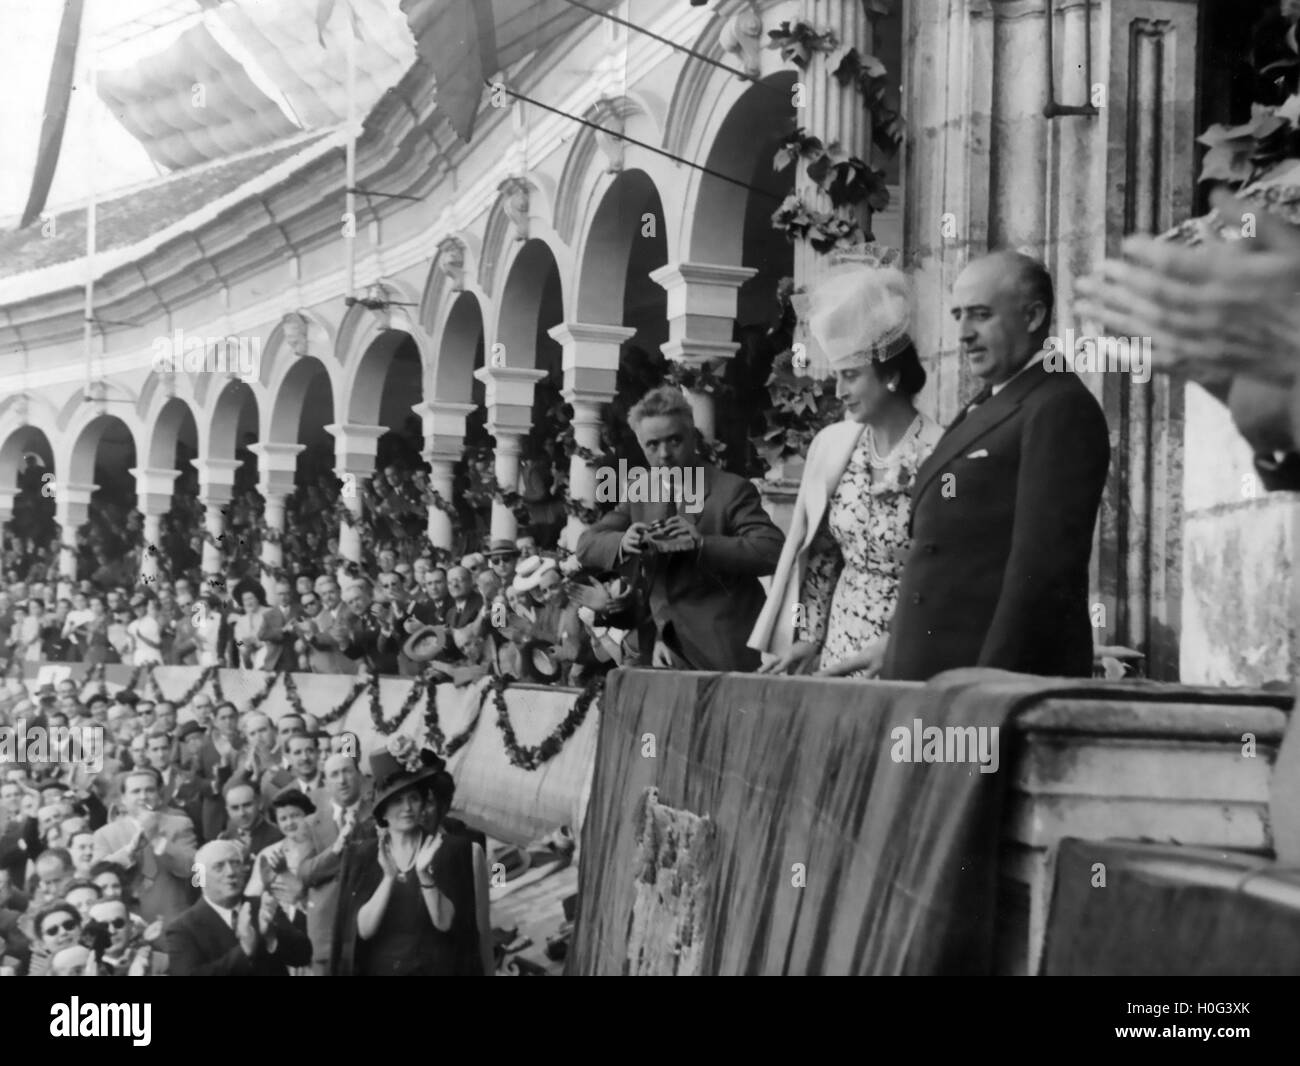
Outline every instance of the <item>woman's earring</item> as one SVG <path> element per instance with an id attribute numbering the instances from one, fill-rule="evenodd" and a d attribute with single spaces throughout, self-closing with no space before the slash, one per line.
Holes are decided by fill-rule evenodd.
<path id="1" fill-rule="evenodd" d="M 892 381 L 887 384 L 887 389 L 892 393 L 897 391 L 897 381 Z"/>

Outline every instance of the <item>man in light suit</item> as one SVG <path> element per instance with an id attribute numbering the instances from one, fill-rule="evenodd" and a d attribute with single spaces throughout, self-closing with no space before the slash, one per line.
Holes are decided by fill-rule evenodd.
<path id="1" fill-rule="evenodd" d="M 372 803 L 355 760 L 350 754 L 336 753 L 326 760 L 326 797 L 308 821 L 312 848 L 294 872 L 307 890 L 307 930 L 313 946 L 312 967 L 317 975 L 328 976 L 333 927 L 338 898 L 338 878 L 343 850 L 349 843 L 374 836 L 376 831 L 372 816 Z"/>
<path id="2" fill-rule="evenodd" d="M 970 264 L 956 280 L 952 302 L 963 355 L 985 388 L 946 432 L 917 474 L 912 493 L 911 547 L 904 569 L 881 674 L 886 679 L 925 680 L 946 669 L 977 665 L 1052 676 L 1090 676 L 1094 656 L 1088 599 L 1088 572 L 1094 526 L 1109 464 L 1109 436 L 1102 408 L 1073 372 L 1052 372 L 1044 363 L 1054 299 L 1051 278 L 1041 263 L 1018 253 L 998 252 Z"/>
<path id="3" fill-rule="evenodd" d="M 146 922 L 159 918 L 170 920 L 187 907 L 193 899 L 191 876 L 196 847 L 195 830 L 189 818 L 178 813 L 158 813 L 160 780 L 157 771 L 148 766 L 125 772 L 121 785 L 121 802 L 125 814 L 94 832 L 94 862 L 109 861 L 121 868 L 130 883 L 132 895 L 139 901 L 139 912 Z"/>
<path id="4" fill-rule="evenodd" d="M 655 666 L 697 670 L 748 671 L 758 668 L 761 656 L 745 645 L 766 598 L 758 578 L 774 573 L 784 538 L 765 511 L 757 491 L 748 480 L 704 463 L 698 452 L 698 440 L 690 405 L 678 389 L 666 385 L 649 392 L 629 413 L 629 420 L 649 464 L 649 480 L 675 470 L 681 489 L 696 481 L 697 499 L 653 502 L 625 499 L 584 533 L 577 544 L 577 558 L 586 569 L 610 572 L 640 556 L 648 617 L 639 620 L 640 657 Z M 665 525 L 656 532 L 650 524 L 661 518 Z"/>

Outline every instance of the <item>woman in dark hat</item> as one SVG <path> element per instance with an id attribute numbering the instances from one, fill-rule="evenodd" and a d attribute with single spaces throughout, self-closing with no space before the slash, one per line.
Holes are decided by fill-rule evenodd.
<path id="1" fill-rule="evenodd" d="M 412 739 L 401 735 L 370 757 L 375 789 L 373 812 L 379 838 L 355 842 L 343 852 L 330 972 L 337 976 L 430 976 L 483 975 L 476 901 L 474 844 L 468 837 L 445 832 L 444 822 L 454 793 L 454 782 L 440 758 L 426 750 L 418 750 Z"/>

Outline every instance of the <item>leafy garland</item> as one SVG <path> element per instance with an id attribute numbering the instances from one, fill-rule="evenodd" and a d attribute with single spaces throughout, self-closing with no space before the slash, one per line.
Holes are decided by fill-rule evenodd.
<path id="1" fill-rule="evenodd" d="M 828 211 L 815 210 L 797 192 L 787 196 L 772 216 L 772 227 L 784 231 L 790 240 L 807 240 L 820 255 L 836 249 L 849 249 L 874 240 L 874 235 L 862 227 L 854 212 L 844 210 L 865 203 L 872 212 L 883 211 L 891 202 L 883 171 L 872 168 L 861 158 L 846 155 L 837 141 L 827 144 L 799 127 L 778 146 L 773 167 L 779 172 L 801 158 L 807 161 L 806 174 L 826 194 L 833 207 Z M 864 56 L 850 46 L 832 75 L 841 86 L 855 85 L 870 112 L 873 144 L 892 158 L 903 141 L 904 124 L 899 110 L 889 102 L 894 91 L 884 64 L 875 56 Z M 783 60 L 806 70 L 814 52 L 833 53 L 841 44 L 831 30 L 820 34 L 809 24 L 800 20 L 769 31 L 767 48 L 780 51 Z M 888 5 L 872 2 L 870 15 L 887 13 Z"/>
<path id="2" fill-rule="evenodd" d="M 360 678 L 350 689 L 340 702 L 328 711 L 314 716 L 321 726 L 329 725 L 342 719 L 369 683 L 369 678 Z M 292 673 L 284 673 L 286 697 L 296 713 L 301 714 L 306 713 Z"/>
<path id="3" fill-rule="evenodd" d="M 502 735 L 503 743 L 512 764 L 522 769 L 533 771 L 554 757 L 582 723 L 591 705 L 603 690 L 604 675 L 597 676 L 588 683 L 566 716 L 551 734 L 535 747 L 525 747 L 520 744 L 512 726 L 504 696 L 510 682 L 500 675 L 491 676 L 489 687 L 496 705 L 497 723 Z"/>
<path id="4" fill-rule="evenodd" d="M 245 713 L 255 711 L 268 698 L 281 676 L 286 676 L 279 673 L 268 673 L 266 681 L 260 693 L 255 694 L 250 701 Z"/>
<path id="5" fill-rule="evenodd" d="M 215 679 L 219 667 L 215 664 L 202 668 L 199 676 L 191 686 L 177 699 L 168 701 L 174 703 L 179 707 L 186 707 L 208 682 Z"/>
<path id="6" fill-rule="evenodd" d="M 379 696 L 379 675 L 375 675 L 370 694 L 370 709 L 371 719 L 375 729 L 381 736 L 389 736 L 397 730 L 414 708 L 421 697 L 430 691 L 427 682 L 424 678 L 415 678 L 407 695 L 394 718 L 384 721 Z"/>
<path id="7" fill-rule="evenodd" d="M 437 685 L 429 678 L 425 683 L 427 690 L 427 701 L 424 715 L 425 745 L 444 759 L 449 759 L 465 745 L 473 734 L 479 722 L 486 694 L 480 700 L 471 721 L 464 730 L 454 736 L 448 741 L 442 731 L 437 703 Z"/>

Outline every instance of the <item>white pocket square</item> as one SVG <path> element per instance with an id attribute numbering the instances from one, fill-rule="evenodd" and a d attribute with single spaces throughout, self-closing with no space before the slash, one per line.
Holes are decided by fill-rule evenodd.
<path id="1" fill-rule="evenodd" d="M 985 458 L 989 456 L 987 449 L 981 449 L 970 453 L 965 457 L 968 459 L 974 459 Z"/>

